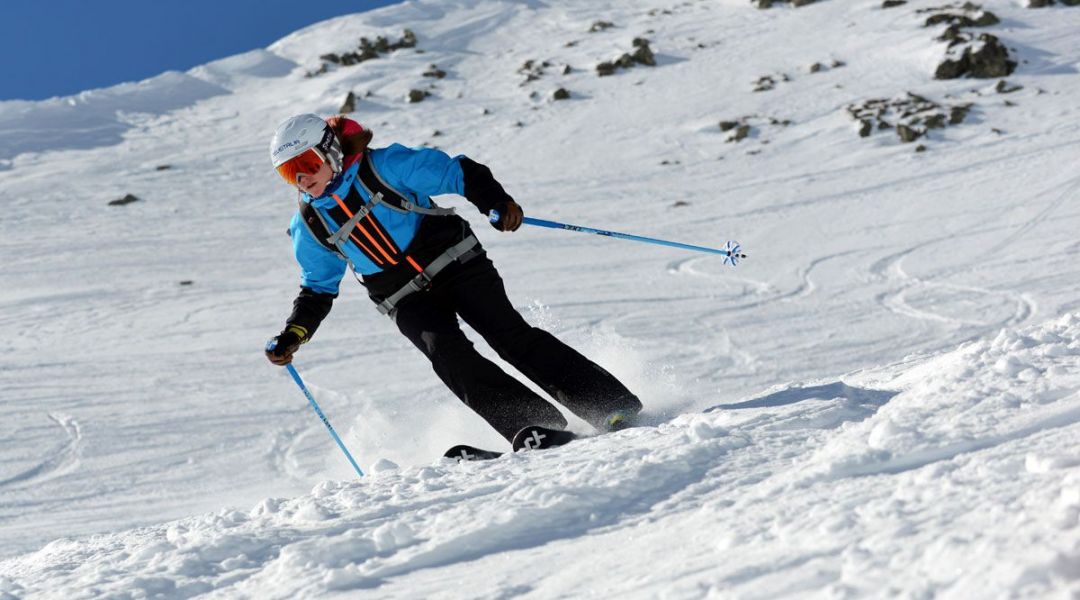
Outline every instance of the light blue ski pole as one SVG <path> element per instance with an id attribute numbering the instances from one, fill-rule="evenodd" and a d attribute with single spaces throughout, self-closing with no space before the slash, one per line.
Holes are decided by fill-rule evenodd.
<path id="1" fill-rule="evenodd" d="M 725 264 L 737 265 L 738 261 L 746 257 L 737 241 L 728 241 L 725 247 L 720 249 L 693 245 L 641 236 L 597 229 L 593 228 L 528 217 L 523 217 L 524 224 L 542 227 L 588 233 L 629 240 L 667 246 L 684 249 L 723 255 Z M 490 210 L 489 220 L 494 223 L 501 219 L 498 210 Z"/>
<path id="2" fill-rule="evenodd" d="M 307 398 L 311 406 L 322 421 L 337 444 L 346 456 L 348 460 L 359 476 L 363 477 L 363 473 L 322 411 L 313 396 L 307 388 L 296 370 L 291 363 L 285 365 L 288 371 L 298 386 Z"/>

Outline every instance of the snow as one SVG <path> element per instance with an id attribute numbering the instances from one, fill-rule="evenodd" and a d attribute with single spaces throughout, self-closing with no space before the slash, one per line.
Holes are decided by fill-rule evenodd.
<path id="1" fill-rule="evenodd" d="M 945 50 L 915 10 L 937 4 L 924 0 L 883 11 L 878 1 L 836 0 L 760 11 L 742 0 L 602 2 L 414 1 L 312 25 L 267 47 L 178 73 L 42 102 L 0 102 L 0 248 L 0 390 L 0 598 L 195 597 L 525 597 L 738 598 L 812 597 L 1069 598 L 1080 594 L 1080 215 L 1077 8 L 1028 9 L 1010 0 L 985 2 L 1003 23 L 989 30 L 1015 52 L 1019 92 L 996 94 L 996 80 L 934 81 L 931 72 Z M 348 284 L 315 339 L 297 355 L 296 366 L 367 476 L 359 480 L 286 374 L 262 358 L 262 343 L 281 329 L 298 277 L 285 231 L 294 198 L 268 166 L 265 145 L 276 122 L 296 112 L 334 113 L 350 90 L 361 96 L 356 117 L 375 131 L 375 143 L 434 144 L 486 163 L 531 216 L 717 247 L 737 238 L 750 257 L 732 269 L 714 256 L 536 227 L 499 235 L 462 199 L 442 198 L 472 221 L 522 312 L 619 376 L 646 403 L 647 426 L 581 440 L 563 448 L 461 466 L 439 457 L 456 443 L 506 450 L 509 445 L 452 397 L 356 285 Z M 922 154 L 887 130 L 861 140 L 845 107 L 872 98 L 896 98 L 910 91 L 940 103 L 974 103 L 966 123 L 933 131 Z M 354 50 L 360 36 L 399 39 L 405 27 L 417 32 L 419 47 L 310 78 L 322 53 Z M 659 63 L 597 78 L 594 66 L 630 50 L 637 36 L 648 37 Z M 756 130 L 745 141 L 729 142 L 717 123 L 746 117 Z M 527 83 L 519 69 L 527 59 L 550 62 L 541 79 Z M 407 92 L 431 87 L 432 98 L 408 105 Z M 771 92 L 750 91 L 764 74 L 778 80 Z M 142 200 L 120 208 L 106 205 L 129 192 Z M 421 76 L 431 63 L 449 73 L 439 81 Z M 567 102 L 549 99 L 558 86 L 572 91 Z M 847 63 L 810 75 L 809 64 Z M 602 18 L 616 27 L 587 33 Z"/>

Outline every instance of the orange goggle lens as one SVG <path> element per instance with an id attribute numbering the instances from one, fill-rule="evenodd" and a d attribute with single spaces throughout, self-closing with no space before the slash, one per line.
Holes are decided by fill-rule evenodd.
<path id="1" fill-rule="evenodd" d="M 277 167 L 277 171 L 282 178 L 291 185 L 297 185 L 297 177 L 301 174 L 310 175 L 314 174 L 320 170 L 324 162 L 322 158 L 315 149 L 309 149 L 303 153 L 289 160 Z"/>

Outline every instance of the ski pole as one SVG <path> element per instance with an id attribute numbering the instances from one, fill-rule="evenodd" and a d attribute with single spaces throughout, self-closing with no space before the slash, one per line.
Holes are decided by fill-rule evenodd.
<path id="1" fill-rule="evenodd" d="M 741 251 L 741 245 L 733 241 L 728 241 L 725 247 L 720 249 L 693 245 L 624 233 L 603 230 L 587 227 L 528 217 L 523 217 L 524 224 L 542 227 L 588 233 L 629 240 L 673 247 L 690 250 L 723 255 L 725 264 L 737 265 L 738 261 L 748 256 Z M 501 218 L 498 210 L 491 210 L 489 219 L 493 224 Z"/>
<path id="2" fill-rule="evenodd" d="M 362 477 L 363 473 L 322 411 L 313 396 L 307 388 L 296 370 L 290 362 L 286 367 L 292 377 L 298 386 L 307 398 L 311 406 L 322 421 L 337 444 L 343 452 L 358 475 Z"/>

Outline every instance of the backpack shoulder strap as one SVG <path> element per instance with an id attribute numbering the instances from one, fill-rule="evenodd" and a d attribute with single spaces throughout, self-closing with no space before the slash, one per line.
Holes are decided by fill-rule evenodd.
<path id="1" fill-rule="evenodd" d="M 325 222 L 322 217 L 311 204 L 298 200 L 301 221 L 315 239 L 323 246 L 337 255 L 347 259 L 335 244 L 330 241 L 331 235 Z"/>
<path id="2" fill-rule="evenodd" d="M 413 212 L 426 215 L 439 216 L 448 216 L 456 214 L 454 209 L 437 207 L 432 201 L 432 208 L 422 207 L 410 201 L 407 196 L 388 184 L 375 170 L 369 152 L 361 158 L 357 177 L 374 204 L 382 204 L 399 212 Z"/>

